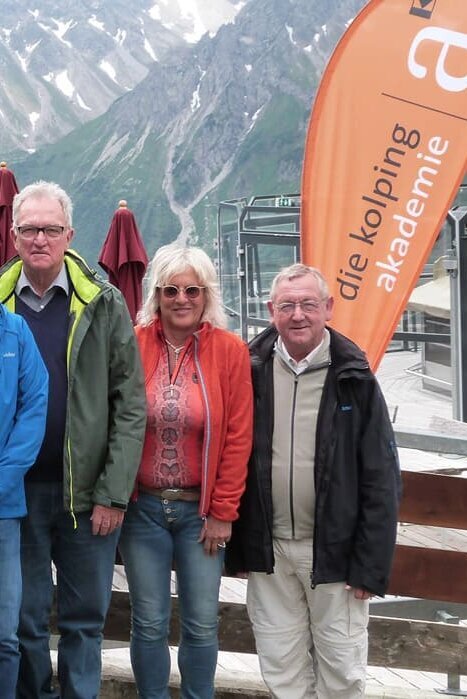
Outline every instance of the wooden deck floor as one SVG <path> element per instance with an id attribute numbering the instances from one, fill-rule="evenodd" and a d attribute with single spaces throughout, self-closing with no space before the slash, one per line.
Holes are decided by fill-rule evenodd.
<path id="1" fill-rule="evenodd" d="M 377 667 L 368 667 L 366 695 L 367 699 L 386 699 L 399 697 L 403 699 L 434 699 L 440 690 L 447 690 L 447 679 L 445 675 L 407 671 L 389 670 Z M 257 657 L 250 654 L 228 653 L 220 652 L 216 677 L 220 687 L 241 690 L 242 696 L 267 697 L 268 693 L 261 679 Z M 104 649 L 103 654 L 103 678 L 117 679 L 121 682 L 133 682 L 128 648 L 117 649 Z M 175 682 L 178 675 L 176 655 L 177 649 L 171 648 L 172 669 L 171 676 Z M 467 691 L 467 682 L 461 682 L 461 689 Z"/>
<path id="2" fill-rule="evenodd" d="M 424 388 L 420 377 L 409 374 L 406 370 L 420 361 L 420 353 L 406 352 L 385 353 L 378 370 L 377 375 L 391 415 L 395 429 L 411 429 L 440 431 L 467 438 L 467 424 L 453 421 L 453 406 L 450 396 L 434 392 Z M 467 457 L 447 454 L 437 454 L 409 449 L 399 449 L 401 467 L 406 470 L 417 471 L 454 471 L 467 474 Z"/>

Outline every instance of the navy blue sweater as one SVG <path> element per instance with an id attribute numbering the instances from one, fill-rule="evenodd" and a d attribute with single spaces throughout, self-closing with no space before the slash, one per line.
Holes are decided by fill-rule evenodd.
<path id="1" fill-rule="evenodd" d="M 34 466 L 27 473 L 25 480 L 39 482 L 53 482 L 63 480 L 63 453 L 67 399 L 67 373 L 66 358 L 69 317 L 69 297 L 60 289 L 58 289 L 51 300 L 41 311 L 35 311 L 17 296 L 15 312 L 23 316 L 31 330 L 49 374 L 49 394 L 46 429 L 44 440 Z"/>

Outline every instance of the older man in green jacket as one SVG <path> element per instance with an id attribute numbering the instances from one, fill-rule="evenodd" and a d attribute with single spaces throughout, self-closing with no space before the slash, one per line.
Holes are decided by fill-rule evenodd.
<path id="1" fill-rule="evenodd" d="M 95 276 L 80 257 L 69 249 L 73 234 L 71 200 L 56 183 L 37 182 L 23 189 L 14 199 L 12 236 L 19 255 L 0 269 L 0 301 L 25 318 L 35 338 L 49 372 L 49 404 L 45 437 L 40 453 L 26 480 L 28 515 L 22 524 L 21 549 L 23 576 L 23 599 L 19 630 L 21 660 L 17 699 L 90 699 L 98 696 L 100 680 L 100 654 L 103 625 L 110 598 L 114 559 L 118 533 L 131 492 L 139 463 L 146 416 L 144 390 L 138 351 L 129 314 L 120 291 Z M 53 689 L 49 647 L 49 617 L 53 590 L 52 561 L 57 571 L 58 626 L 60 633 L 58 668 L 59 689 Z"/>

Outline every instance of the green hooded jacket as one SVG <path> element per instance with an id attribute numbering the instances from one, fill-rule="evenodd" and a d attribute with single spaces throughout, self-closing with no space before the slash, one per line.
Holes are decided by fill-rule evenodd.
<path id="1" fill-rule="evenodd" d="M 68 250 L 65 255 L 65 262 L 70 282 L 70 318 L 67 353 L 68 387 L 67 413 L 64 446 L 64 506 L 73 513 L 89 510 L 96 504 L 126 509 L 133 487 L 140 461 L 146 421 L 146 400 L 139 352 L 130 317 L 123 297 L 117 289 L 100 279 L 74 251 Z M 15 310 L 15 289 L 23 264 L 19 257 L 15 257 L 0 269 L 0 299 L 11 311 Z"/>

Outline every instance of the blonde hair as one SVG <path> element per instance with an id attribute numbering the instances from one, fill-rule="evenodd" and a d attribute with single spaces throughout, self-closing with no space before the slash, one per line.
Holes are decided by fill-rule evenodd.
<path id="1" fill-rule="evenodd" d="M 271 300 L 274 300 L 278 286 L 282 281 L 287 280 L 289 281 L 301 277 L 309 275 L 313 277 L 318 284 L 318 288 L 323 301 L 329 297 L 329 288 L 326 280 L 320 271 L 316 268 L 299 263 L 296 263 L 280 270 L 273 280 L 271 285 L 270 296 Z"/>
<path id="2" fill-rule="evenodd" d="M 148 268 L 143 284 L 145 291 L 145 299 L 142 307 L 137 316 L 137 322 L 145 327 L 154 320 L 159 308 L 159 304 L 156 292 L 157 288 L 168 284 L 173 277 L 192 269 L 200 285 L 205 287 L 205 306 L 200 322 L 206 321 L 217 327 L 225 328 L 227 324 L 226 316 L 222 304 L 216 271 L 213 263 L 207 254 L 198 247 L 182 247 L 176 244 L 171 244 L 161 247 L 155 254 Z"/>

